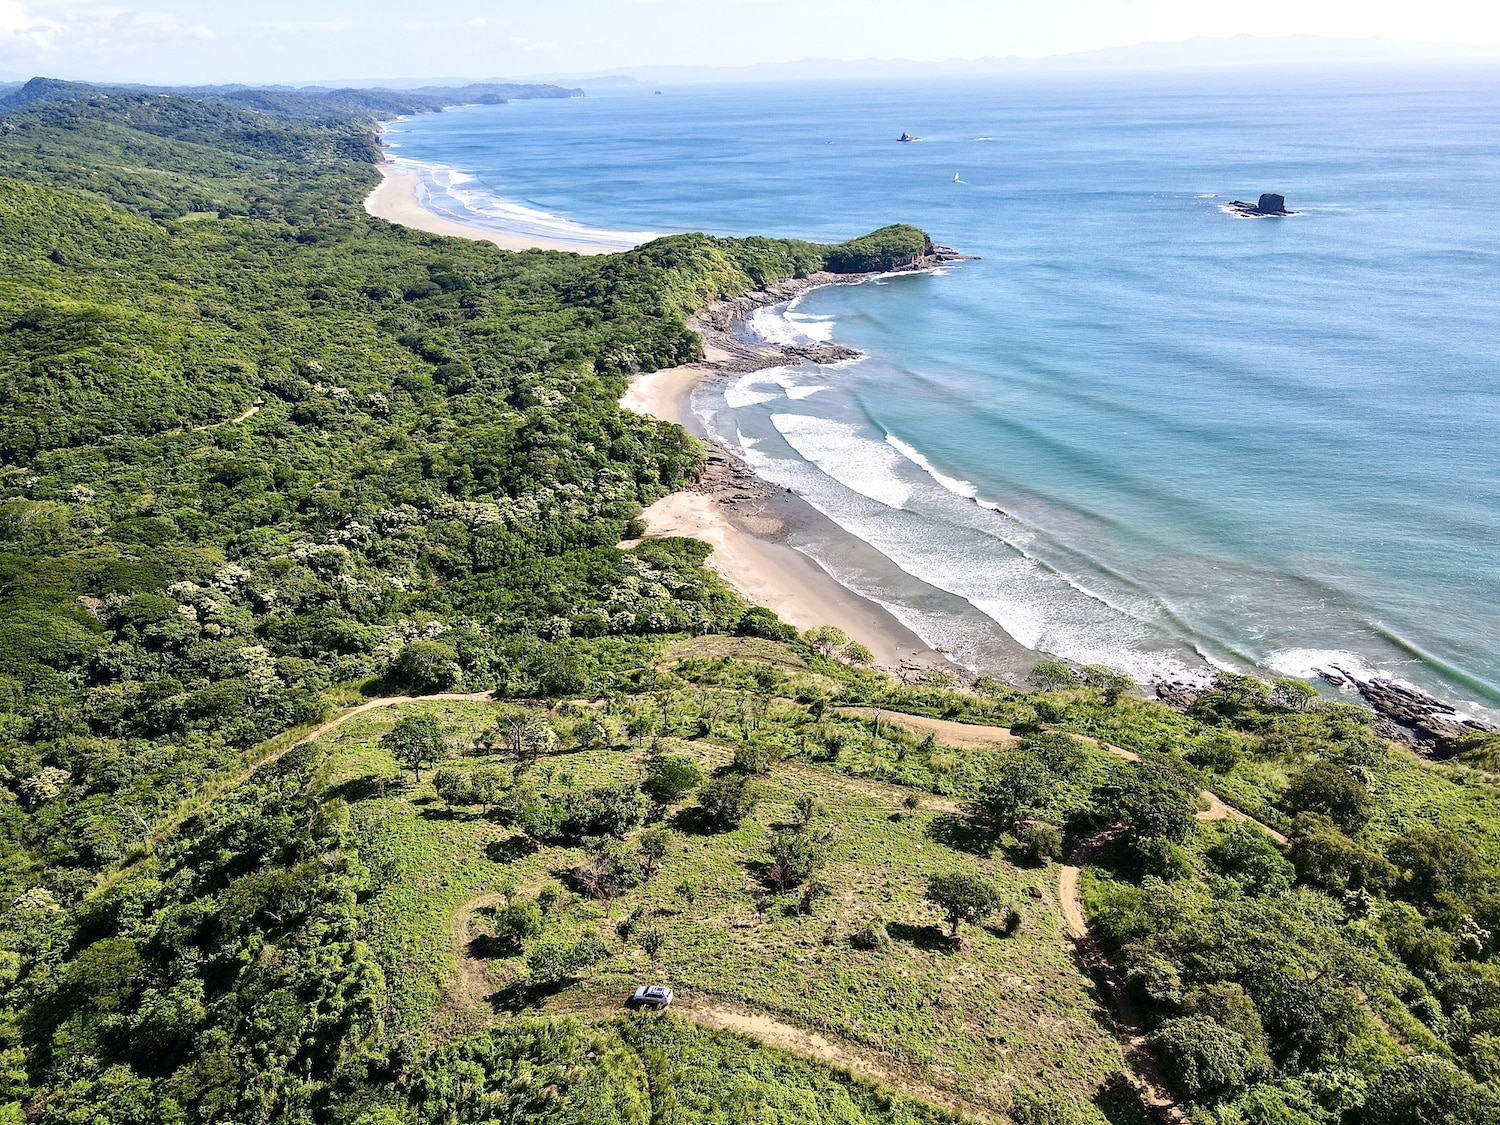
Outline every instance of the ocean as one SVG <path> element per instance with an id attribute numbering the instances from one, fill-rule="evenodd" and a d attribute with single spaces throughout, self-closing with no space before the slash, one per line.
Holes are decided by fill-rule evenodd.
<path id="1" fill-rule="evenodd" d="M 865 354 L 851 363 L 770 370 L 701 386 L 692 403 L 701 425 L 769 479 L 792 488 L 843 530 L 796 544 L 963 664 L 988 668 L 1026 649 L 1126 670 L 1141 680 L 1201 678 L 1215 667 L 1309 676 L 1320 666 L 1391 675 L 1484 715 L 1500 704 L 1500 70 L 1447 68 L 1047 77 L 615 90 L 581 99 L 467 107 L 391 125 L 392 155 L 423 171 L 427 205 L 466 222 L 619 246 L 673 230 L 838 241 L 892 222 L 910 222 L 977 261 L 820 290 L 758 314 L 746 329 L 777 340 L 837 340 Z M 1224 205 L 1281 192 L 1294 216 L 1244 219 Z"/>

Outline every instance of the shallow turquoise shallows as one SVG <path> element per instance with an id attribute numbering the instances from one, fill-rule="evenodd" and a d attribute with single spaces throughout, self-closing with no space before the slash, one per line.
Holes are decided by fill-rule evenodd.
<path id="1" fill-rule="evenodd" d="M 980 259 L 930 274 L 817 290 L 755 322 L 764 335 L 838 340 L 868 354 L 852 364 L 771 371 L 700 389 L 693 406 L 708 429 L 881 553 L 845 551 L 829 536 L 801 544 L 834 571 L 967 663 L 985 665 L 1002 631 L 1032 649 L 1126 668 L 1142 679 L 1201 671 L 1205 662 L 1306 674 L 1316 667 L 1379 668 L 1466 705 L 1500 706 L 1500 73 L 1451 67 L 1316 76 L 1281 74 L 694 88 L 462 109 L 393 126 L 394 155 L 425 163 L 431 205 L 473 222 L 604 241 L 686 229 L 837 240 L 903 220 Z M 1225 203 L 1281 192 L 1295 216 L 1239 219 Z"/>

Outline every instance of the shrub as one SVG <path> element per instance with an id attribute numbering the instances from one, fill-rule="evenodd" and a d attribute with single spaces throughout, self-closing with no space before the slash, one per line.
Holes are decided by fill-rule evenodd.
<path id="1" fill-rule="evenodd" d="M 704 779 L 702 771 L 692 759 L 685 756 L 675 755 L 668 756 L 656 755 L 647 762 L 646 777 L 640 788 L 657 804 L 664 807 L 678 803 L 702 783 Z"/>
<path id="2" fill-rule="evenodd" d="M 874 951 L 884 951 L 891 947 L 892 942 L 884 922 L 878 918 L 874 918 L 855 930 L 849 939 L 856 948 Z"/>
<path id="3" fill-rule="evenodd" d="M 1226 1028 L 1208 1016 L 1192 1015 L 1167 1020 L 1149 1037 L 1153 1050 L 1169 1073 L 1176 1088 L 1193 1102 L 1216 1101 L 1243 1088 L 1254 1069 L 1254 1056 L 1243 1036 Z"/>
<path id="4" fill-rule="evenodd" d="M 559 937 L 538 939 L 532 946 L 526 957 L 526 964 L 530 980 L 534 985 L 545 986 L 557 984 L 574 977 L 606 957 L 608 952 L 598 937 L 590 933 L 581 937 L 572 944 Z"/>
<path id="5" fill-rule="evenodd" d="M 1017 833 L 1018 849 L 1023 856 L 1035 863 L 1047 863 L 1059 857 L 1062 851 L 1062 833 L 1059 826 L 1043 821 L 1030 821 L 1020 827 Z"/>
<path id="6" fill-rule="evenodd" d="M 749 743 L 736 746 L 733 753 L 733 767 L 746 773 L 763 775 L 769 772 L 771 767 L 782 758 L 779 748 L 767 744 Z"/>
<path id="7" fill-rule="evenodd" d="M 495 913 L 492 926 L 495 945 L 510 954 L 518 953 L 526 941 L 541 934 L 544 927 L 542 910 L 536 901 L 521 899 L 506 905 Z"/>
<path id="8" fill-rule="evenodd" d="M 1000 928 L 1002 936 L 1009 938 L 1018 933 L 1024 923 L 1024 911 L 1018 906 L 1008 902 L 1001 910 L 1001 921 Z"/>
<path id="9" fill-rule="evenodd" d="M 699 804 L 707 821 L 715 827 L 722 829 L 735 829 L 752 815 L 760 800 L 759 789 L 742 773 L 727 773 L 706 783 L 699 788 L 698 794 Z"/>

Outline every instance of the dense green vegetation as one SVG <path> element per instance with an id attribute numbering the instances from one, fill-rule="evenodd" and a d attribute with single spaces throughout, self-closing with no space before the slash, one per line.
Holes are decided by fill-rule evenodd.
<path id="1" fill-rule="evenodd" d="M 1321 699 L 1306 685 L 1224 675 L 1183 714 L 1133 697 L 1109 669 L 1040 665 L 1031 691 L 939 673 L 898 684 L 833 629 L 798 634 L 736 598 L 704 567 L 705 545 L 671 538 L 618 549 L 642 506 L 696 476 L 703 451 L 680 430 L 618 409 L 628 375 L 696 357 L 685 315 L 710 300 L 815 270 L 888 270 L 928 249 L 918 229 L 894 226 L 842 245 L 681 235 L 597 260 L 436 238 L 368 219 L 360 204 L 376 177 L 370 105 L 182 97 L 127 91 L 50 101 L 53 89 L 0 117 L 0 991 L 0 1121 L 208 1123 L 946 1121 L 945 1105 L 1039 1123 L 1140 1121 L 1116 1045 L 1061 927 L 1058 859 L 1083 860 L 1089 921 L 1134 994 L 1152 1050 L 1194 1120 L 1220 1125 L 1474 1125 L 1500 1116 L 1500 820 L 1493 808 L 1500 744 L 1477 735 L 1437 766 L 1377 738 L 1367 710 Z M 648 975 L 681 988 L 688 1019 L 623 1016 L 620 998 Z M 364 711 L 304 742 L 297 736 L 367 696 L 488 693 Z M 1203 819 L 1204 788 L 1260 822 Z M 761 1020 L 792 1052 L 735 1037 Z M 931 718 L 1009 728 L 972 738 Z"/>
<path id="2" fill-rule="evenodd" d="M 625 553 L 614 547 L 641 506 L 693 477 L 702 453 L 680 430 L 617 409 L 628 373 L 692 359 L 700 347 L 683 314 L 713 298 L 826 265 L 828 247 L 686 235 L 603 260 L 501 250 L 397 229 L 363 215 L 378 152 L 370 122 L 318 113 L 251 114 L 226 101 L 119 91 L 72 101 L 37 100 L 0 118 L 0 436 L 0 819 L 4 820 L 0 1103 L 45 1120 L 354 1120 L 360 1096 L 417 1065 L 388 1057 L 386 966 L 370 957 L 361 899 L 371 891 L 341 807 L 317 787 L 318 766 L 299 752 L 243 788 L 232 784 L 257 745 L 365 692 L 494 689 L 513 695 L 603 693 L 635 674 L 663 635 L 735 629 L 744 608 L 703 568 L 701 544 L 662 540 Z"/>

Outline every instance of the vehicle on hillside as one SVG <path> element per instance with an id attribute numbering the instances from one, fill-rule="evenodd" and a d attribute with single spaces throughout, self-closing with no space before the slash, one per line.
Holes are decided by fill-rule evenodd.
<path id="1" fill-rule="evenodd" d="M 662 985 L 642 985 L 635 990 L 627 1002 L 627 1006 L 633 1008 L 650 1008 L 654 1010 L 662 1010 L 672 1003 L 675 998 L 672 988 Z"/>

